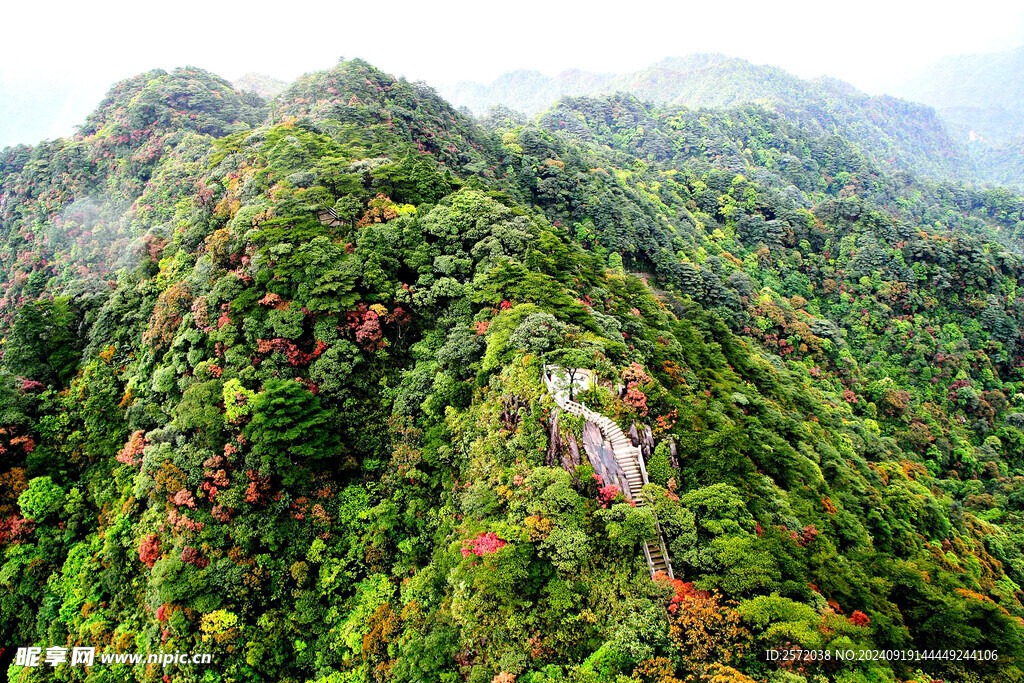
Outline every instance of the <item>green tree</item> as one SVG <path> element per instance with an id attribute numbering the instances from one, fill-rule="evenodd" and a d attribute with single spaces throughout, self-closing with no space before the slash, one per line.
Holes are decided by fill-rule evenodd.
<path id="1" fill-rule="evenodd" d="M 76 373 L 83 346 L 81 324 L 78 313 L 67 298 L 58 298 L 51 301 L 46 300 L 25 304 L 18 310 L 13 327 L 4 347 L 4 363 L 9 371 L 18 375 L 60 388 L 64 387 Z"/>
<path id="2" fill-rule="evenodd" d="M 33 478 L 29 483 L 28 488 L 19 496 L 18 503 L 23 515 L 27 519 L 38 522 L 42 522 L 48 517 L 59 510 L 64 505 L 65 495 L 63 489 L 48 476 Z"/>
<path id="3" fill-rule="evenodd" d="M 278 475 L 286 487 L 308 480 L 310 469 L 328 464 L 339 455 L 341 445 L 336 429 L 334 412 L 322 409 L 318 398 L 299 382 L 274 379 L 267 381 L 263 389 L 253 400 L 252 416 L 243 433 L 251 446 L 251 453 L 257 459 L 261 473 Z"/>

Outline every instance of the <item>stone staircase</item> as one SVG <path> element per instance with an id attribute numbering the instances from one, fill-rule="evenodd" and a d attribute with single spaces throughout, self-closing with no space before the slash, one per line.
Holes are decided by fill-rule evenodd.
<path id="1" fill-rule="evenodd" d="M 319 212 L 318 217 L 321 223 L 327 227 L 338 227 L 344 224 L 332 206 Z"/>
<path id="2" fill-rule="evenodd" d="M 570 399 L 566 390 L 557 388 L 552 378 L 545 372 L 544 376 L 545 382 L 556 403 L 562 410 L 596 424 L 599 428 L 605 440 L 611 447 L 616 461 L 625 475 L 624 481 L 616 475 L 616 482 L 605 482 L 618 485 L 627 500 L 632 502 L 638 507 L 643 507 L 645 503 L 640 493 L 643 486 L 649 482 L 641 451 L 613 420 L 602 414 L 588 408 L 584 405 Z M 646 560 L 652 576 L 659 572 L 665 572 L 670 578 L 675 578 L 661 528 L 655 514 L 656 538 L 646 542 L 643 547 Z"/>

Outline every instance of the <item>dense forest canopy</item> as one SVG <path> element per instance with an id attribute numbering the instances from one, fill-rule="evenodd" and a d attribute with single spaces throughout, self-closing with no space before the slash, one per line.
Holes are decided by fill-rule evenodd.
<path id="1" fill-rule="evenodd" d="M 872 135 L 880 119 L 858 112 L 795 110 L 742 101 L 707 107 L 647 103 L 630 94 L 565 98 L 531 120 L 505 107 L 471 119 L 432 91 L 351 59 L 292 83 L 269 101 L 197 68 L 150 72 L 117 84 L 75 137 L 0 151 L 0 551 L 0 664 L 11 681 L 194 681 L 566 683 L 1024 681 L 1024 318 L 1024 198 L 1011 189 L 941 180 L 914 161 L 932 153 L 910 141 Z M 545 365 L 590 369 L 597 380 L 579 399 L 650 443 L 641 506 L 632 504 L 578 453 L 588 425 L 559 408 L 544 386 Z M 14 666 L 15 647 L 95 647 L 104 652 L 207 652 L 213 665 Z M 998 652 L 998 659 L 774 662 L 766 651 L 951 650 Z M 676 577 L 650 573 L 640 548 L 659 527 Z M 871 104 L 899 117 L 918 111 L 891 101 Z"/>

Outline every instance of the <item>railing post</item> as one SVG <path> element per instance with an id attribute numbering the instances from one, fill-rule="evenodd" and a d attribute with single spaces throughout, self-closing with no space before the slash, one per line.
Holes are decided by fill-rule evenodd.
<path id="1" fill-rule="evenodd" d="M 671 563 L 670 557 L 668 553 L 666 544 L 664 540 L 664 536 L 655 512 L 652 505 L 651 511 L 655 519 L 656 530 L 658 535 L 658 540 L 665 562 L 667 573 L 670 579 L 674 579 L 674 574 Z"/>
<path id="2" fill-rule="evenodd" d="M 643 548 L 645 557 L 650 571 L 653 579 L 653 577 L 655 570 L 654 564 L 646 541 L 642 541 Z M 671 573 L 671 570 L 668 571 Z"/>
<path id="3" fill-rule="evenodd" d="M 645 485 L 650 483 L 648 477 L 641 448 L 635 446 L 638 450 L 637 451 L 637 459 L 642 476 L 642 479 Z"/>

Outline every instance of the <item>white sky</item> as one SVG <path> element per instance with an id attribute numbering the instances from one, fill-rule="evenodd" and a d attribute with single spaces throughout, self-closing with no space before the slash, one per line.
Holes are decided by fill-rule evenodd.
<path id="1" fill-rule="evenodd" d="M 711 51 L 776 65 L 804 78 L 825 74 L 841 78 L 868 92 L 877 92 L 944 55 L 1009 50 L 1024 43 L 1024 3 L 1001 0 L 902 2 L 898 0 L 800 0 L 789 2 L 655 0 L 644 3 L 620 3 L 613 11 L 598 1 L 554 0 L 411 2 L 407 0 L 310 2 L 276 2 L 269 6 L 220 0 L 156 2 L 141 0 L 73 4 L 21 0 L 4 8 L 5 39 L 0 44 L 0 146 L 68 134 L 93 108 L 113 82 L 154 67 L 199 66 L 231 79 L 253 70 L 290 81 L 302 73 L 330 67 L 340 57 L 360 57 L 393 74 L 437 84 L 466 80 L 489 81 L 501 73 L 524 67 L 552 74 L 570 67 L 610 73 L 636 70 L 668 56 Z"/>

